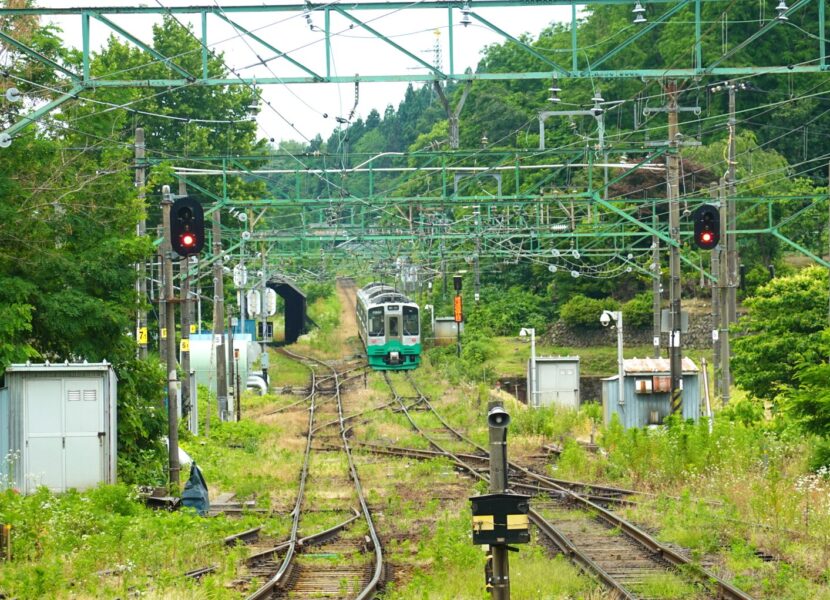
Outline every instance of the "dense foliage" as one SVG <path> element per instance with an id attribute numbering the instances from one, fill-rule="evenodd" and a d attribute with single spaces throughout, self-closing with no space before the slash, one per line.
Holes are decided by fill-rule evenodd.
<path id="1" fill-rule="evenodd" d="M 551 304 L 543 298 L 516 285 L 505 289 L 494 286 L 487 286 L 481 290 L 482 301 L 477 303 L 468 301 L 465 316 L 466 324 L 486 335 L 514 335 L 518 332 L 517 327 L 533 327 L 542 330 L 549 321 L 552 310 Z"/>
<path id="2" fill-rule="evenodd" d="M 828 281 L 826 268 L 812 267 L 790 277 L 776 278 L 758 289 L 756 295 L 744 301 L 747 314 L 738 322 L 743 335 L 735 340 L 732 365 L 736 383 L 756 398 L 775 402 L 785 388 L 798 386 L 798 374 L 801 369 L 827 360 L 830 342 L 826 335 L 828 310 Z"/>
<path id="3" fill-rule="evenodd" d="M 600 299 L 590 298 L 580 294 L 576 294 L 561 306 L 560 315 L 563 322 L 574 327 L 582 327 L 592 329 L 601 327 L 600 317 L 604 310 L 616 311 L 619 307 L 619 303 L 612 298 Z"/>

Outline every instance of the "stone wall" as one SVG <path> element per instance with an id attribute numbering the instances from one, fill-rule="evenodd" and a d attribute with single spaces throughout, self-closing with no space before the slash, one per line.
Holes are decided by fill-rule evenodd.
<path id="1" fill-rule="evenodd" d="M 602 394 L 602 383 L 600 377 L 580 377 L 580 403 L 583 404 L 587 402 L 601 402 Z M 522 403 L 526 403 L 526 396 L 527 384 L 526 377 L 505 377 L 499 378 L 498 383 L 500 389 L 515 397 Z"/>
<path id="2" fill-rule="evenodd" d="M 602 382 L 600 377 L 580 377 L 580 404 L 584 404 L 588 402 L 602 402 Z"/>

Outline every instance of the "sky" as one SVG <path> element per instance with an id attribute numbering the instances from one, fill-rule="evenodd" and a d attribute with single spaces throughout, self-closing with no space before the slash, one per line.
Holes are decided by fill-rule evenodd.
<path id="1" fill-rule="evenodd" d="M 260 86 L 261 96 L 270 106 L 265 105 L 257 118 L 260 135 L 276 142 L 283 140 L 310 140 L 320 133 L 325 140 L 338 125 L 336 117 L 347 118 L 355 105 L 355 84 L 318 84 L 278 85 Z M 427 69 L 386 43 L 332 12 L 332 75 L 425 74 Z M 436 39 L 440 48 L 442 70 L 449 70 L 448 14 L 445 9 L 409 9 L 397 11 L 387 10 L 353 11 L 355 16 L 426 62 L 434 64 Z M 322 12 L 315 11 L 310 14 L 311 27 L 301 12 L 287 12 L 228 15 L 236 22 L 318 73 L 325 73 L 325 51 Z M 282 58 L 261 65 L 258 56 L 269 60 L 275 53 L 250 38 L 243 39 L 237 30 L 216 16 L 208 16 L 208 45 L 214 50 L 224 53 L 226 65 L 246 77 L 281 77 L 305 74 Z M 471 10 L 515 37 L 527 32 L 534 37 L 552 22 L 570 20 L 570 7 L 526 7 L 477 10 L 473 1 Z M 503 42 L 504 38 L 475 21 L 467 27 L 460 26 L 461 12 L 456 9 L 453 13 L 454 31 L 454 70 L 459 73 L 469 67 L 474 70 L 485 46 Z M 382 114 L 388 104 L 397 107 L 403 97 L 407 82 L 361 83 L 354 118 L 365 118 L 373 108 Z M 106 17 L 144 42 L 152 42 L 152 23 L 161 21 L 159 16 L 114 15 Z M 75 0 L 39 0 L 38 5 L 44 7 L 161 6 L 157 0 L 134 2 Z M 251 0 L 160 0 L 163 7 L 203 5 L 224 7 L 238 5 L 289 4 Z M 63 29 L 67 46 L 81 47 L 81 20 L 79 16 L 48 19 Z M 90 34 L 92 49 L 103 47 L 112 30 L 92 19 Z M 197 36 L 202 31 L 198 16 L 179 15 L 180 21 L 192 23 Z"/>

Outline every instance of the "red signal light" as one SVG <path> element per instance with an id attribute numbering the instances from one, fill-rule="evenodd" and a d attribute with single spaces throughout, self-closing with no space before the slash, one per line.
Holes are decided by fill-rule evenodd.
<path id="1" fill-rule="evenodd" d="M 704 204 L 696 209 L 693 214 L 694 230 L 694 244 L 699 248 L 705 250 L 711 250 L 717 247 L 720 239 L 720 214 L 718 208 L 712 205 Z"/>
<path id="2" fill-rule="evenodd" d="M 175 200 L 170 210 L 170 240 L 173 251 L 181 257 L 193 256 L 199 254 L 203 247 L 205 239 L 204 230 L 204 215 L 203 208 L 197 200 L 191 197 L 183 197 Z"/>

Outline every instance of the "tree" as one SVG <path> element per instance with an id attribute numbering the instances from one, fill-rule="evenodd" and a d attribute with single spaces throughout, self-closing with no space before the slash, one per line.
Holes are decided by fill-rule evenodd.
<path id="1" fill-rule="evenodd" d="M 810 267 L 793 276 L 777 278 L 760 287 L 755 295 L 744 302 L 749 313 L 739 321 L 739 330 L 743 335 L 735 340 L 732 364 L 736 384 L 756 399 L 776 402 L 783 390 L 800 388 L 799 373 L 810 366 L 826 361 L 830 347 L 830 340 L 827 336 L 828 279 L 826 270 L 818 267 Z"/>

